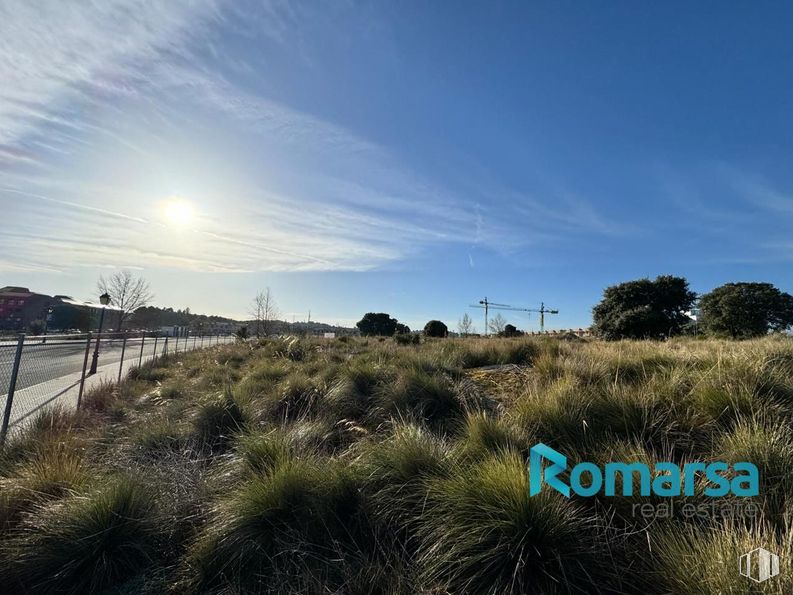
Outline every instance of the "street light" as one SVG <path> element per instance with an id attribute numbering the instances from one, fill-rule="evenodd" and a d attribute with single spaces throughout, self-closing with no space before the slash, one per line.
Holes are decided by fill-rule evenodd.
<path id="1" fill-rule="evenodd" d="M 99 325 L 92 362 L 89 374 L 95 374 L 97 370 L 101 332 L 105 313 L 105 307 L 110 303 L 111 299 L 109 293 L 105 293 L 100 296 L 100 302 L 103 306 L 101 311 Z"/>

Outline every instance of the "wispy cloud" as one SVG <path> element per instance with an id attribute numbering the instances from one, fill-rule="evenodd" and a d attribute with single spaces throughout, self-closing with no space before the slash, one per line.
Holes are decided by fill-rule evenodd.
<path id="1" fill-rule="evenodd" d="M 332 270 L 364 271 L 398 261 L 445 242 L 508 251 L 578 233 L 613 234 L 617 229 L 577 196 L 553 196 L 559 208 L 515 190 L 502 208 L 489 212 L 477 197 L 462 197 L 415 173 L 390 150 L 345 127 L 268 98 L 261 80 L 267 76 L 224 43 L 225 36 L 246 36 L 250 29 L 234 30 L 242 22 L 252 22 L 271 39 L 290 45 L 297 39 L 289 33 L 308 16 L 303 6 L 280 2 L 247 5 L 212 1 L 116 0 L 99 3 L 18 1 L 0 4 L 0 169 L 5 171 L 0 198 L 6 216 L 0 224 L 0 248 L 8 261 L 61 270 L 71 267 L 110 266 L 163 267 L 226 272 Z M 157 202 L 186 187 L 200 215 L 193 227 L 176 231 L 163 223 Z"/>

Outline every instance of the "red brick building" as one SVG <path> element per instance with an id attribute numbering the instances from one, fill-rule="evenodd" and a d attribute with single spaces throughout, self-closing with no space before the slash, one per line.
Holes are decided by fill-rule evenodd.
<path id="1" fill-rule="evenodd" d="M 28 288 L 11 286 L 0 288 L 0 331 L 26 331 L 31 323 L 38 320 L 43 322 L 48 315 L 48 310 L 54 299 L 49 296 L 32 292 Z"/>

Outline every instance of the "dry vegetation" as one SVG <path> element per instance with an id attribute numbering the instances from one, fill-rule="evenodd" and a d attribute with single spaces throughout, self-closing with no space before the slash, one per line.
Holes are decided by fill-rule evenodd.
<path id="1" fill-rule="evenodd" d="M 5 592 L 132 593 L 619 593 L 793 593 L 790 525 L 793 513 L 793 341 L 769 338 L 745 342 L 671 341 L 665 343 L 532 341 L 527 339 L 439 340 L 404 346 L 390 340 L 271 340 L 194 352 L 134 371 L 121 387 L 107 386 L 89 395 L 80 414 L 51 409 L 4 449 L 0 458 L 0 584 Z M 564 452 L 573 460 L 749 460 L 761 468 L 760 517 L 643 520 L 633 517 L 631 497 L 565 498 L 549 489 L 530 499 L 528 493 L 527 448 L 540 440 Z M 737 555 L 761 545 L 782 555 L 782 574 L 759 588 L 737 573 Z M 703 500 L 699 494 L 679 501 Z"/>

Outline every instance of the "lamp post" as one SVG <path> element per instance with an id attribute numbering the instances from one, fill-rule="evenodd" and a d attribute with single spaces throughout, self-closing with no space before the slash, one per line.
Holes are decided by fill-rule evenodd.
<path id="1" fill-rule="evenodd" d="M 111 299 L 109 293 L 105 293 L 100 296 L 100 302 L 103 306 L 101 311 L 99 324 L 93 356 L 89 373 L 94 375 L 97 371 L 98 360 L 99 354 L 99 348 L 102 328 L 105 312 L 105 307 L 109 304 Z"/>

